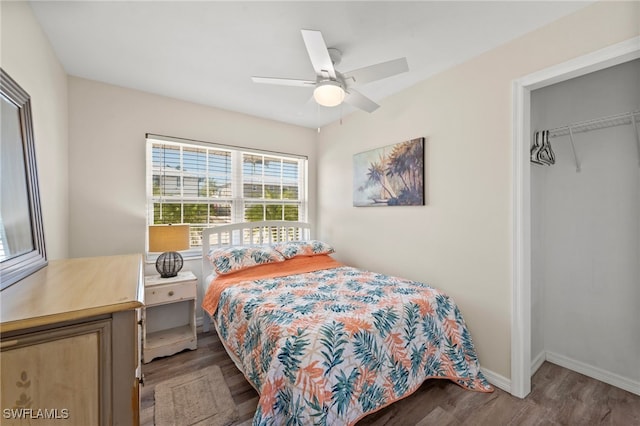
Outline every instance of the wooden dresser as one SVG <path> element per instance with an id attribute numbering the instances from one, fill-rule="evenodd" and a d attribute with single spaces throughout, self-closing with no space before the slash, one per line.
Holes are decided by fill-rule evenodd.
<path id="1" fill-rule="evenodd" d="M 140 315 L 144 300 L 144 281 L 141 255 L 124 255 L 49 261 L 49 265 L 0 292 L 0 342 L 1 394 L 0 421 L 1 425 L 52 424 L 79 425 L 139 425 L 140 385 L 140 356 L 141 346 Z"/>

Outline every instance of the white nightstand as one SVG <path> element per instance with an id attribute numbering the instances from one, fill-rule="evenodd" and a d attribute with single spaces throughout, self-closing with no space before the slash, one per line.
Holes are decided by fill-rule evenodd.
<path id="1" fill-rule="evenodd" d="M 155 358 L 174 354 L 185 349 L 197 349 L 196 323 L 195 319 L 197 286 L 197 279 L 191 271 L 182 271 L 175 277 L 162 279 L 159 275 L 145 276 L 145 307 L 143 311 L 143 362 L 147 363 Z"/>

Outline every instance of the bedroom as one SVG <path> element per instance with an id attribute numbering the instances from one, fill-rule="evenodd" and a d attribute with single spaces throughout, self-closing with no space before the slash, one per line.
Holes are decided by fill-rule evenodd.
<path id="1" fill-rule="evenodd" d="M 309 221 L 316 225 L 317 237 L 331 242 L 344 263 L 424 281 L 446 290 L 458 301 L 472 330 L 482 365 L 508 386 L 512 375 L 511 347 L 512 265 L 512 80 L 638 36 L 638 2 L 593 4 L 427 79 L 408 90 L 384 99 L 383 107 L 373 115 L 352 114 L 317 131 L 67 75 L 27 3 L 2 3 L 2 65 L 33 97 L 34 120 L 47 250 L 50 259 L 144 252 L 146 215 L 144 134 L 151 133 L 243 146 L 251 140 L 251 148 L 306 155 L 309 159 Z M 351 164 L 353 154 L 419 136 L 426 136 L 426 208 L 361 210 L 351 206 Z M 197 272 L 200 260 L 188 260 L 186 267 Z M 390 248 L 406 246 L 412 250 L 397 252 Z M 148 263 L 146 272 L 152 273 L 154 266 Z"/>

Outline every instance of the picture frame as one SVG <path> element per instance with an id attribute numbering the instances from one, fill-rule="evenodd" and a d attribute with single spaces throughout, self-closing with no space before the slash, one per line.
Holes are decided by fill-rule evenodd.
<path id="1" fill-rule="evenodd" d="M 353 166 L 354 173 L 353 180 L 353 206 L 358 207 L 409 206 L 425 206 L 424 175 L 424 150 L 425 138 L 421 137 L 360 153 L 354 155 Z"/>

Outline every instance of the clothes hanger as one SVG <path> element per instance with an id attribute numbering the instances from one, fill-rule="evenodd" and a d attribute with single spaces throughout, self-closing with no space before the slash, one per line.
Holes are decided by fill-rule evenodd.
<path id="1" fill-rule="evenodd" d="M 551 147 L 549 139 L 550 131 L 545 129 L 542 133 L 542 148 L 539 155 L 543 162 L 547 163 L 549 165 L 555 164 L 555 155 Z"/>
<path id="2" fill-rule="evenodd" d="M 539 139 L 540 139 L 540 132 L 535 132 L 534 137 L 534 141 L 530 151 L 531 162 L 536 163 L 534 164 L 544 165 L 544 163 L 540 160 L 539 155 L 540 151 L 542 148 L 542 146 Z"/>

